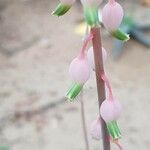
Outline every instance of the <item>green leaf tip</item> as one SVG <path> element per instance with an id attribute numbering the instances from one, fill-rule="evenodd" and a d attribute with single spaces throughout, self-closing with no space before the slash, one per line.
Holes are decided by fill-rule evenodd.
<path id="1" fill-rule="evenodd" d="M 127 34 L 119 29 L 118 30 L 111 32 L 111 35 L 117 39 L 125 42 L 129 40 L 130 39 L 129 34 Z"/>
<path id="2" fill-rule="evenodd" d="M 68 12 L 71 7 L 70 5 L 63 4 L 59 3 L 58 5 L 52 13 L 52 15 L 61 16 Z"/>
<path id="3" fill-rule="evenodd" d="M 93 7 L 87 6 L 89 7 L 84 7 L 84 15 L 85 21 L 86 21 L 88 25 L 93 26 L 91 27 L 98 25 L 99 23 L 98 13 L 98 9 L 99 8 Z"/>
<path id="4" fill-rule="evenodd" d="M 83 85 L 76 83 L 72 85 L 70 89 L 69 87 L 68 93 L 67 91 L 66 98 L 67 98 L 69 102 L 73 102 L 77 96 L 78 96 L 81 91 L 83 87 Z"/>
<path id="5" fill-rule="evenodd" d="M 116 140 L 121 138 L 121 133 L 116 121 L 111 121 L 113 122 L 110 122 L 106 124 L 109 135 L 114 139 L 112 140 Z"/>

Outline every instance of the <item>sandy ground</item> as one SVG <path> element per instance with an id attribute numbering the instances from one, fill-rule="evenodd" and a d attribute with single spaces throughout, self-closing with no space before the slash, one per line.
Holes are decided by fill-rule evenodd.
<path id="1" fill-rule="evenodd" d="M 80 105 L 79 101 L 71 104 L 66 102 L 60 103 L 55 107 L 51 107 L 47 111 L 42 111 L 33 116 L 29 115 L 24 118 L 13 113 L 20 110 L 34 110 L 53 102 L 62 101 L 65 93 L 71 81 L 68 77 L 68 65 L 78 52 L 81 45 L 81 37 L 73 33 L 77 23 L 82 17 L 80 7 L 76 4 L 70 13 L 61 18 L 54 17 L 49 14 L 57 3 L 50 0 L 1 0 L 0 3 L 0 88 L 1 86 L 0 95 L 0 143 L 12 150 L 66 150 L 70 149 L 75 150 L 81 150 L 85 149 L 83 137 L 80 113 Z M 119 121 L 123 136 L 121 142 L 125 150 L 150 150 L 150 136 L 149 131 L 150 123 L 149 119 L 150 107 L 150 69 L 149 65 L 150 51 L 149 49 L 132 40 L 127 43 L 124 48 L 124 52 L 121 58 L 117 61 L 113 61 L 111 57 L 111 51 L 112 39 L 106 35 L 105 31 L 102 31 L 103 41 L 103 45 L 108 51 L 109 56 L 105 67 L 110 78 L 115 96 L 121 101 L 124 109 L 122 116 Z M 86 108 L 86 118 L 88 127 L 93 119 L 95 119 L 98 113 L 96 86 L 94 73 L 85 87 L 83 96 Z M 148 16 L 145 14 L 150 10 L 142 7 L 135 9 L 135 18 L 141 22 L 148 22 Z M 102 149 L 102 145 L 101 141 L 93 141 L 89 135 L 90 145 L 90 149 L 95 150 Z M 112 150 L 117 149 L 113 144 Z"/>

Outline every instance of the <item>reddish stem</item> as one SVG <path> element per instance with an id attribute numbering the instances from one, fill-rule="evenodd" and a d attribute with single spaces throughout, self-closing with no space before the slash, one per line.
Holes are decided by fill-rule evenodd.
<path id="1" fill-rule="evenodd" d="M 112 92 L 112 89 L 109 81 L 105 73 L 104 72 L 101 76 L 101 77 L 105 83 L 109 91 L 109 96 L 108 100 L 114 101 L 112 100 L 114 100 Z"/>
<path id="2" fill-rule="evenodd" d="M 99 103 L 99 108 L 100 110 L 100 106 L 105 99 L 106 98 L 105 93 L 105 84 L 101 77 L 101 75 L 104 71 L 103 61 L 102 56 L 102 48 L 100 32 L 100 27 L 93 27 L 92 29 L 91 27 L 91 32 L 93 36 L 92 42 L 93 44 L 94 55 L 95 65 L 96 78 L 97 84 L 98 99 Z M 108 138 L 109 136 L 107 130 L 106 124 L 102 118 L 100 118 L 101 120 L 102 133 L 103 145 L 103 150 L 110 150 L 110 143 Z"/>
<path id="3" fill-rule="evenodd" d="M 118 140 L 113 140 L 111 137 L 109 138 L 111 142 L 115 144 L 119 149 L 119 150 L 123 150 L 122 146 L 119 144 Z"/>
<path id="4" fill-rule="evenodd" d="M 90 41 L 91 39 L 92 41 L 93 36 L 90 32 L 87 36 L 85 36 L 82 47 L 81 48 L 80 52 L 78 57 L 81 59 L 85 57 L 85 50 L 87 46 Z"/>

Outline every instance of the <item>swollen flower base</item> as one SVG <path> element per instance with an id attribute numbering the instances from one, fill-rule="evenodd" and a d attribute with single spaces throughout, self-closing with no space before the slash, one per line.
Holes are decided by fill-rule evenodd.
<path id="1" fill-rule="evenodd" d="M 123 15 L 124 15 L 122 7 L 120 4 L 114 1 L 113 2 L 109 1 L 104 7 L 102 10 L 102 21 L 107 30 L 113 30 L 117 29 L 120 25 L 123 19 Z"/>

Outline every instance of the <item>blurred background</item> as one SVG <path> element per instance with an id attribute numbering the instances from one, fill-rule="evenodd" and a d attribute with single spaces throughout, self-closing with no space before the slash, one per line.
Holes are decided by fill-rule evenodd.
<path id="1" fill-rule="evenodd" d="M 52 11 L 59 2 L 55 0 L 0 0 L 0 150 L 69 150 L 85 150 L 81 120 L 80 104 L 78 100 L 74 103 L 66 103 L 64 96 L 71 82 L 68 76 L 68 67 L 73 58 L 77 55 L 82 43 L 82 28 L 81 24 L 83 17 L 82 9 L 80 2 L 76 2 L 69 13 L 62 17 L 58 18 L 51 15 Z M 123 5 L 125 11 L 135 21 L 138 26 L 137 31 L 141 31 L 140 34 L 133 34 L 133 38 L 120 48 L 120 43 L 115 46 L 116 41 L 102 28 L 102 36 L 103 46 L 107 49 L 108 55 L 108 60 L 105 67 L 112 84 L 114 94 L 123 106 L 123 112 L 119 122 L 122 133 L 121 143 L 125 150 L 150 150 L 150 122 L 149 118 L 150 108 L 150 49 L 148 45 L 150 38 L 149 30 L 150 20 L 150 0 L 140 0 L 122 1 L 119 2 Z M 98 113 L 98 105 L 94 72 L 84 89 L 83 97 L 85 105 L 87 128 L 89 129 L 90 124 L 96 117 Z M 91 139 L 88 131 L 90 146 L 91 150 L 97 150 L 102 149 L 102 145 L 101 141 L 95 141 Z M 141 32 L 145 37 L 144 44 L 138 41 L 141 36 Z M 112 150 L 116 150 L 115 145 L 112 145 Z M 101 7 L 107 2 L 102 3 Z"/>

